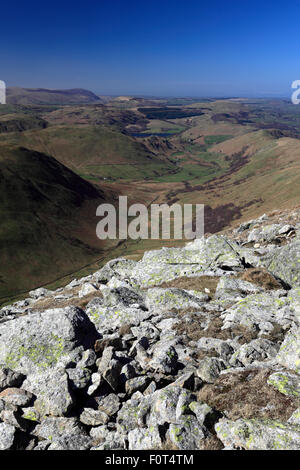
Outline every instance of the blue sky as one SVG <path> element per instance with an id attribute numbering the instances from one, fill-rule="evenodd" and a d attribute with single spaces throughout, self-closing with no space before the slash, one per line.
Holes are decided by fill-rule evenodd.
<path id="1" fill-rule="evenodd" d="M 52 0 L 48 3 L 22 0 L 1 4 L 0 55 L 0 79 L 5 80 L 8 86 L 63 88 L 85 87 L 100 94 L 126 94 L 183 96 L 289 96 L 292 81 L 300 78 L 299 20 L 300 16 L 300 2 L 231 0 L 201 2 L 192 0 L 151 0 L 147 2 L 128 0 L 115 0 L 111 2 L 99 0 L 78 2 Z"/>

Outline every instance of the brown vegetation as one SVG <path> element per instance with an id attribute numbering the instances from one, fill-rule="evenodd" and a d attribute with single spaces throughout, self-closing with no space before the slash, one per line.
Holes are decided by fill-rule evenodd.
<path id="1" fill-rule="evenodd" d="M 182 311 L 177 313 L 181 320 L 174 327 L 178 334 L 186 336 L 189 341 L 197 341 L 203 337 L 215 338 L 223 340 L 233 339 L 238 335 L 240 344 L 244 344 L 249 342 L 252 340 L 257 338 L 258 330 L 250 329 L 242 325 L 232 328 L 228 328 L 224 330 L 221 329 L 223 325 L 223 321 L 218 312 L 210 312 L 211 320 L 207 328 L 205 329 L 201 327 L 199 314 L 193 313 L 190 311 Z"/>
<path id="2" fill-rule="evenodd" d="M 242 279 L 242 280 L 250 282 L 259 286 L 267 290 L 281 289 L 283 287 L 278 280 L 269 272 L 263 268 L 249 268 L 242 273 L 238 275 L 238 278 Z"/>
<path id="3" fill-rule="evenodd" d="M 88 294 L 83 297 L 78 297 L 79 287 L 70 290 L 71 297 L 64 299 L 55 299 L 53 295 L 43 298 L 35 303 L 32 310 L 41 312 L 51 308 L 64 308 L 70 306 L 78 307 L 84 309 L 90 301 L 96 298 L 102 297 L 102 294 L 100 290 L 95 291 Z"/>
<path id="4" fill-rule="evenodd" d="M 198 393 L 198 399 L 207 403 L 222 412 L 226 412 L 226 416 L 230 419 L 235 420 L 241 418 L 268 418 L 285 422 L 299 406 L 299 399 L 296 397 L 287 397 L 267 384 L 267 380 L 272 371 L 268 370 L 253 370 L 255 369 L 241 372 L 235 372 L 222 375 L 218 378 L 214 384 L 206 384 Z"/>

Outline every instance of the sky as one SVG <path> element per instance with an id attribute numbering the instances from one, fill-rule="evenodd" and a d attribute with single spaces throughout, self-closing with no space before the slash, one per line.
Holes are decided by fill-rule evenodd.
<path id="1" fill-rule="evenodd" d="M 192 0 L 151 0 L 147 2 L 131 0 L 104 1 L 100 0 L 77 2 L 52 0 L 52 2 L 22 1 L 1 2 L 0 55 L 0 79 L 5 81 L 8 86 L 37 87 L 54 89 L 85 88 L 104 95 L 189 96 L 226 96 L 275 97 L 290 96 L 292 82 L 300 78 L 300 43 L 299 34 L 300 2 L 257 0 L 196 1 Z"/>

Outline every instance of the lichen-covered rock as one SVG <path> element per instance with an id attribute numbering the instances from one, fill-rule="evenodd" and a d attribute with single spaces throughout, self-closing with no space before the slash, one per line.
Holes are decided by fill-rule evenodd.
<path id="1" fill-rule="evenodd" d="M 45 288 L 39 288 L 34 290 L 33 290 L 29 292 L 29 296 L 33 298 L 34 299 L 39 299 L 39 298 L 47 296 L 52 294 L 54 292 Z"/>
<path id="2" fill-rule="evenodd" d="M 183 392 L 183 389 L 181 387 L 172 385 L 174 386 L 168 386 L 154 393 L 153 400 L 154 398 L 152 409 L 156 416 L 156 420 L 158 424 L 163 424 L 164 422 L 171 423 L 177 423 L 176 413 L 177 405 L 180 396 Z"/>
<path id="3" fill-rule="evenodd" d="M 34 403 L 34 406 L 41 415 L 66 416 L 75 404 L 74 397 L 70 387 L 68 377 L 64 369 L 57 368 L 38 374 L 29 376 L 23 383 L 22 388 L 32 393 L 37 397 Z"/>
<path id="4" fill-rule="evenodd" d="M 33 422 L 39 422 L 41 419 L 41 417 L 37 410 L 32 406 L 27 406 L 22 408 L 22 418 Z"/>
<path id="5" fill-rule="evenodd" d="M 91 371 L 87 368 L 78 366 L 76 368 L 72 368 L 66 369 L 70 382 L 71 388 L 75 390 L 82 389 L 86 388 L 90 382 L 91 378 Z"/>
<path id="6" fill-rule="evenodd" d="M 263 332 L 269 332 L 269 324 L 277 324 L 281 325 L 285 328 L 287 328 L 294 324 L 297 320 L 297 315 L 290 300 L 286 297 L 286 293 L 280 290 L 278 291 L 271 291 L 267 293 L 256 294 L 250 295 L 234 304 L 231 308 L 227 309 L 222 315 L 223 321 L 223 329 L 232 328 L 238 325 L 242 325 L 250 328 L 257 328 Z"/>
<path id="7" fill-rule="evenodd" d="M 279 235 L 281 234 L 281 230 L 282 226 L 279 224 L 273 224 L 271 225 L 267 225 L 256 228 L 251 231 L 248 236 L 248 242 L 256 242 L 265 241 L 269 242 L 273 240 Z"/>
<path id="8" fill-rule="evenodd" d="M 15 434 L 16 430 L 13 426 L 6 423 L 0 423 L 0 450 L 8 450 L 12 448 L 14 441 Z"/>
<path id="9" fill-rule="evenodd" d="M 210 266 L 232 267 L 241 266 L 241 260 L 238 253 L 238 245 L 234 242 L 230 241 L 222 236 L 214 235 L 206 239 L 196 239 L 188 244 L 183 248 L 162 248 L 162 249 L 145 253 L 143 259 L 143 263 L 162 264 L 199 264 L 206 268 Z"/>
<path id="10" fill-rule="evenodd" d="M 125 390 L 128 395 L 131 395 L 137 391 L 143 392 L 147 387 L 151 381 L 150 377 L 146 376 L 142 376 L 138 377 L 132 378 L 126 381 L 125 386 Z"/>
<path id="11" fill-rule="evenodd" d="M 89 408 L 85 408 L 81 414 L 79 418 L 82 423 L 89 426 L 97 426 L 102 425 L 108 423 L 109 419 L 108 415 L 102 411 L 100 410 L 96 410 Z"/>
<path id="12" fill-rule="evenodd" d="M 201 360 L 198 367 L 197 372 L 198 377 L 205 382 L 209 383 L 213 383 L 219 376 L 221 371 L 225 369 L 226 369 L 226 365 L 223 360 L 215 357 L 208 357 L 202 360 Z"/>
<path id="13" fill-rule="evenodd" d="M 0 392 L 1 392 L 5 389 L 11 387 L 19 387 L 22 383 L 24 381 L 25 377 L 23 374 L 19 373 L 7 368 L 6 368 L 1 369 L 0 367 Z"/>
<path id="14" fill-rule="evenodd" d="M 84 283 L 78 293 L 79 298 L 81 298 L 92 293 L 96 293 L 98 291 L 98 287 L 95 284 L 87 282 L 88 283 Z"/>
<path id="15" fill-rule="evenodd" d="M 231 299 L 235 300 L 239 297 L 242 298 L 248 295 L 263 292 L 263 289 L 249 282 L 240 279 L 236 279 L 228 276 L 223 276 L 219 281 L 216 289 L 215 298 L 218 299 Z"/>
<path id="16" fill-rule="evenodd" d="M 131 431 L 128 434 L 129 450 L 148 450 L 159 449 L 162 445 L 162 438 L 160 434 L 158 426 L 151 426 L 148 428 L 141 428 L 143 429 L 138 428 Z"/>
<path id="17" fill-rule="evenodd" d="M 122 306 L 108 307 L 102 306 L 93 306 L 86 309 L 86 312 L 90 319 L 95 325 L 98 331 L 104 334 L 112 332 L 118 330 L 122 325 L 128 324 L 138 326 L 142 322 L 150 317 L 151 313 L 135 306 L 127 307 Z"/>
<path id="18" fill-rule="evenodd" d="M 53 440 L 47 450 L 85 450 L 89 449 L 92 445 L 92 439 L 90 436 L 78 435 L 80 436 L 74 435 L 70 435 L 72 436 L 63 436 Z"/>
<path id="19" fill-rule="evenodd" d="M 23 406 L 28 406 L 33 399 L 33 395 L 29 392 L 21 389 L 15 388 L 11 387 L 13 388 L 7 388 L 3 391 L 0 394 L 0 399 L 4 401 L 7 404 L 9 404 L 22 407 Z"/>
<path id="20" fill-rule="evenodd" d="M 158 325 L 155 326 L 149 322 L 145 321 L 138 327 L 132 327 L 131 330 L 132 334 L 137 338 L 145 337 L 149 340 L 155 340 L 159 339 L 160 333 L 160 326 Z"/>
<path id="21" fill-rule="evenodd" d="M 117 415 L 117 430 L 122 434 L 128 434 L 130 431 L 135 429 L 136 427 L 143 426 L 145 422 L 147 414 L 150 412 L 150 409 L 153 399 L 151 395 L 149 395 L 141 399 L 137 399 L 133 396 L 131 399 L 126 401 L 123 405 L 119 411 Z"/>
<path id="22" fill-rule="evenodd" d="M 18 411 L 16 407 L 7 407 L 7 408 L 0 412 L 0 420 L 6 423 L 7 424 L 11 425 L 18 429 L 19 429 L 24 432 L 28 431 L 30 424 L 29 422 L 22 418 L 21 414 L 22 413 Z"/>
<path id="23" fill-rule="evenodd" d="M 85 436 L 87 435 L 83 427 L 78 421 L 75 417 L 68 418 L 62 417 L 45 417 L 41 423 L 36 426 L 34 430 L 34 434 L 40 438 L 47 439 L 50 443 L 58 438 L 65 436 Z"/>
<path id="24" fill-rule="evenodd" d="M 194 413 L 196 417 L 199 424 L 203 426 L 206 425 L 206 422 L 212 422 L 214 418 L 217 414 L 207 403 L 203 403 L 195 401 L 192 401 L 189 405 L 190 410 Z"/>
<path id="25" fill-rule="evenodd" d="M 120 407 L 120 402 L 119 397 L 115 394 L 112 393 L 104 397 L 95 398 L 96 401 L 98 406 L 98 409 L 102 411 L 108 415 L 108 416 L 112 416 L 116 414 L 118 411 Z"/>
<path id="26" fill-rule="evenodd" d="M 210 351 L 215 350 L 216 352 L 222 359 L 227 360 L 231 357 L 235 350 L 237 346 L 237 345 L 232 342 L 227 340 L 227 341 L 216 338 L 212 338 L 202 337 L 198 340 L 197 344 L 197 348 L 206 351 Z"/>
<path id="27" fill-rule="evenodd" d="M 141 294 L 128 287 L 124 285 L 119 285 L 121 286 L 110 289 L 109 287 L 102 288 L 101 290 L 104 296 L 104 302 L 106 306 L 117 306 L 121 307 L 123 306 L 127 307 L 134 306 L 138 308 L 143 307 L 144 303 L 144 300 Z"/>
<path id="28" fill-rule="evenodd" d="M 184 415 L 189 415 L 191 414 L 191 410 L 189 405 L 196 399 L 195 395 L 188 391 L 183 389 L 178 399 L 176 407 L 176 421 L 179 422 Z"/>
<path id="29" fill-rule="evenodd" d="M 127 274 L 133 285 L 146 287 L 155 286 L 171 280 L 185 276 L 191 277 L 206 274 L 223 274 L 222 269 L 233 268 L 240 268 L 243 264 L 242 258 L 239 254 L 239 246 L 235 243 L 221 236 L 214 235 L 206 239 L 197 239 L 192 242 L 187 244 L 184 248 L 163 248 L 159 250 L 154 250 L 149 252 L 145 252 L 143 259 L 135 264 L 131 272 Z"/>
<path id="30" fill-rule="evenodd" d="M 300 286 L 300 239 L 295 239 L 295 240 L 286 245 L 279 248 L 273 250 L 261 260 L 261 264 L 266 267 L 269 271 L 281 279 L 290 286 L 295 287 Z"/>
<path id="31" fill-rule="evenodd" d="M 91 376 L 91 379 L 92 383 L 89 387 L 87 391 L 87 394 L 91 396 L 93 396 L 100 388 L 104 381 L 104 380 L 101 374 L 97 373 L 93 373 Z"/>
<path id="32" fill-rule="evenodd" d="M 300 371 L 300 327 L 293 326 L 286 335 L 284 340 L 282 344 L 276 357 L 277 362 L 282 365 L 289 369 L 294 370 L 298 372 Z"/>
<path id="33" fill-rule="evenodd" d="M 93 441 L 93 446 L 91 450 L 125 450 L 125 440 L 123 435 L 112 429 L 109 429 L 108 426 L 103 425 L 101 426 L 92 428 L 90 432 L 90 436 L 92 437 Z"/>
<path id="34" fill-rule="evenodd" d="M 96 271 L 93 275 L 93 279 L 99 282 L 105 282 L 109 281 L 114 277 L 121 279 L 128 278 L 133 270 L 137 263 L 137 262 L 123 258 L 117 258 L 110 261 L 103 266 L 100 270 Z"/>
<path id="35" fill-rule="evenodd" d="M 177 449 L 182 450 L 199 450 L 201 447 L 201 441 L 206 437 L 207 433 L 204 427 L 200 426 L 199 423 L 195 417 L 191 415 L 187 416 L 183 416 L 179 422 L 171 424 L 168 432 L 168 436 Z"/>
<path id="36" fill-rule="evenodd" d="M 234 353 L 229 362 L 231 365 L 242 366 L 246 366 L 256 361 L 261 361 L 276 357 L 279 347 L 274 343 L 270 341 L 265 339 L 259 338 L 260 339 L 252 340 L 250 343 L 242 345 L 238 350 L 238 351 Z"/>
<path id="37" fill-rule="evenodd" d="M 268 379 L 268 383 L 277 389 L 281 393 L 289 396 L 300 397 L 300 375 L 286 371 L 281 371 L 270 375 Z"/>
<path id="38" fill-rule="evenodd" d="M 48 449 L 51 443 L 47 440 L 41 440 L 34 448 L 33 450 L 36 451 L 44 451 Z"/>
<path id="39" fill-rule="evenodd" d="M 296 276 L 300 237 L 293 238 L 300 225 L 263 228 L 264 217 L 249 223 L 243 231 L 228 232 L 228 237 L 236 236 L 236 241 L 217 235 L 195 240 L 180 248 L 167 248 L 145 253 L 142 260 L 137 262 L 120 258 L 109 262 L 95 274 L 87 276 L 53 292 L 43 291 L 35 293 L 32 298 L 17 302 L 0 310 L 0 448 L 50 450 L 147 450 L 163 449 L 194 450 L 222 446 L 212 431 L 214 425 L 226 449 L 290 449 L 299 446 L 299 410 L 295 410 L 299 396 L 299 361 L 300 285 Z M 78 301 L 79 296 L 94 293 L 84 310 L 72 306 L 39 312 L 45 303 L 56 306 Z M 269 401 L 267 405 L 258 392 L 260 384 Z M 255 418 L 230 421 L 231 416 Z M 248 227 L 254 229 L 249 237 L 250 243 L 246 244 Z M 257 418 L 260 416 L 275 417 L 279 421 Z M 160 287 L 164 281 L 172 281 L 165 288 Z M 271 275 L 269 264 L 274 268 Z"/>
<path id="40" fill-rule="evenodd" d="M 160 371 L 166 374 L 171 374 L 177 371 L 178 365 L 178 355 L 176 349 L 167 341 L 161 341 L 154 346 L 152 359 L 149 362 L 149 367 L 156 371 Z"/>
<path id="41" fill-rule="evenodd" d="M 248 419 L 240 419 L 236 421 L 231 421 L 227 419 L 221 419 L 215 426 L 218 438 L 227 446 L 234 448 L 240 448 L 250 450 L 300 450 L 300 427 L 292 424 L 286 424 L 279 422 L 270 420 Z"/>
<path id="42" fill-rule="evenodd" d="M 110 385 L 113 390 L 118 390 L 121 381 L 120 376 L 122 368 L 122 364 L 115 356 L 113 347 L 110 346 L 105 349 L 102 356 L 100 363 L 99 361 L 98 369 L 105 381 Z"/>
<path id="43" fill-rule="evenodd" d="M 294 411 L 294 412 L 288 420 L 288 423 L 296 425 L 300 427 L 300 406 L 298 409 Z"/>
<path id="44" fill-rule="evenodd" d="M 200 292 L 174 288 L 167 289 L 157 288 L 148 289 L 145 303 L 149 310 L 162 312 L 162 311 L 174 309 L 199 308 L 203 303 L 208 301 L 209 297 L 207 294 Z"/>
<path id="45" fill-rule="evenodd" d="M 188 390 L 193 390 L 195 381 L 194 371 L 191 371 L 184 373 L 177 378 L 173 384 L 174 386 L 178 386 Z"/>
<path id="46" fill-rule="evenodd" d="M 0 362 L 14 371 L 28 375 L 32 373 L 39 373 L 45 370 L 53 368 L 59 362 L 68 362 L 75 353 L 80 350 L 92 347 L 98 335 L 93 325 L 85 314 L 80 308 L 68 307 L 64 309 L 62 308 L 48 310 L 42 313 L 36 313 L 15 319 L 0 325 Z"/>

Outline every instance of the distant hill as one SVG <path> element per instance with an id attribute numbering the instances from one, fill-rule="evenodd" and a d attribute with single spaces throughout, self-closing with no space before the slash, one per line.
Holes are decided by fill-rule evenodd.
<path id="1" fill-rule="evenodd" d="M 57 104 L 61 105 L 68 104 L 74 104 L 102 102 L 101 98 L 100 98 L 92 92 L 84 89 L 77 89 L 57 90 L 38 88 L 30 88 L 8 87 L 7 90 L 7 104 L 24 105 Z"/>
<path id="2" fill-rule="evenodd" d="M 0 298 L 52 281 L 96 259 L 101 257 L 101 242 L 96 238 L 95 231 L 96 226 L 95 207 L 107 199 L 104 192 L 81 178 L 52 157 L 20 147 L 8 147 L 0 146 L 0 198 L 1 202 L 0 215 Z"/>
<path id="3" fill-rule="evenodd" d="M 159 158 L 141 142 L 137 141 L 129 136 L 122 133 L 112 127 L 87 125 L 65 125 L 57 124 L 40 130 L 34 129 L 20 133 L 0 134 L 0 143 L 5 141 L 47 154 L 52 156 L 81 176 L 85 178 L 96 182 L 106 178 L 110 180 L 119 179 L 142 179 L 146 177 L 151 177 L 171 170 L 172 166 L 167 160 Z"/>

